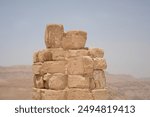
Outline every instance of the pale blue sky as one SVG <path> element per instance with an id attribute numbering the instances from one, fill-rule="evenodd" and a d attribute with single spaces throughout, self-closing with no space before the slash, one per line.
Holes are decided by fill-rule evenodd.
<path id="1" fill-rule="evenodd" d="M 23 64 L 32 64 L 32 55 L 34 51 L 39 50 L 45 48 L 44 41 L 44 35 L 45 25 L 49 23 L 54 23 L 63 24 L 66 30 L 75 30 L 73 29 L 88 31 L 88 38 L 86 46 L 91 47 L 97 47 L 105 49 L 105 57 L 107 61 L 108 65 L 107 71 L 111 73 L 122 74 L 129 74 L 134 76 L 143 77 L 150 77 L 150 0 L 0 0 L 0 65 L 5 66 Z"/>

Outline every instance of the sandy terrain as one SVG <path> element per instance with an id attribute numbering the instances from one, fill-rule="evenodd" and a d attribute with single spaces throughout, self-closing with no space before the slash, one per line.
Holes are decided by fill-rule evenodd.
<path id="1" fill-rule="evenodd" d="M 0 99 L 32 99 L 32 73 L 31 66 L 14 66 L 10 67 L 0 67 Z M 144 79 L 138 79 L 128 75 L 120 75 L 106 74 L 107 80 L 107 85 L 110 95 L 111 99 L 129 99 L 133 100 L 140 99 L 150 99 L 150 78 Z"/>

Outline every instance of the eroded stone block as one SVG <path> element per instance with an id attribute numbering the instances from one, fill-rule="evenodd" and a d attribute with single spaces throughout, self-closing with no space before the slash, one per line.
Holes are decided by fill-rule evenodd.
<path id="1" fill-rule="evenodd" d="M 42 65 L 41 63 L 34 63 L 32 66 L 32 70 L 33 74 L 40 74 L 40 72 Z"/>
<path id="2" fill-rule="evenodd" d="M 41 100 L 41 93 L 40 89 L 34 88 L 33 87 L 32 94 L 32 99 L 37 100 Z"/>
<path id="3" fill-rule="evenodd" d="M 46 26 L 45 35 L 45 43 L 47 48 L 57 48 L 61 47 L 61 43 L 64 32 L 64 30 L 63 25 L 54 24 L 50 24 Z"/>
<path id="4" fill-rule="evenodd" d="M 92 100 L 93 99 L 92 94 L 88 89 L 69 89 L 67 92 L 67 99 L 70 100 Z"/>
<path id="5" fill-rule="evenodd" d="M 84 48 L 86 41 L 87 37 L 87 33 L 83 31 L 69 31 L 65 33 L 63 38 L 62 41 L 62 47 L 65 49 L 79 49 Z"/>
<path id="6" fill-rule="evenodd" d="M 83 56 L 82 59 L 83 57 L 83 64 L 84 70 L 84 74 L 92 74 L 93 72 L 93 61 L 91 57 L 87 56 Z"/>
<path id="7" fill-rule="evenodd" d="M 42 89 L 41 98 L 43 100 L 66 100 L 67 98 L 67 94 L 65 90 L 56 90 L 58 91 L 54 90 L 50 90 L 44 89 L 43 91 Z"/>
<path id="8" fill-rule="evenodd" d="M 93 90 L 92 93 L 95 101 L 96 100 L 107 100 L 109 97 L 108 93 L 106 89 L 96 89 L 98 90 Z"/>
<path id="9" fill-rule="evenodd" d="M 40 75 L 34 75 L 34 79 L 33 77 L 34 81 L 34 84 L 35 88 L 39 88 L 40 89 L 44 88 L 44 84 L 43 77 Z"/>
<path id="10" fill-rule="evenodd" d="M 88 77 L 84 77 L 81 75 L 69 75 L 68 78 L 68 87 L 71 88 L 89 88 L 89 78 Z"/>
<path id="11" fill-rule="evenodd" d="M 38 58 L 39 62 L 50 61 L 52 60 L 52 56 L 51 52 L 46 49 L 45 50 L 39 51 L 38 54 Z"/>
<path id="12" fill-rule="evenodd" d="M 94 69 L 97 70 L 99 69 L 100 70 L 106 69 L 107 67 L 107 66 L 106 62 L 104 58 L 94 58 Z"/>
<path id="13" fill-rule="evenodd" d="M 33 63 L 35 63 L 39 62 L 38 57 L 38 52 L 35 52 L 33 55 Z"/>
<path id="14" fill-rule="evenodd" d="M 99 58 L 103 58 L 104 54 L 104 51 L 102 49 L 98 48 L 90 48 L 89 51 L 89 55 L 94 58 L 99 57 Z"/>
<path id="15" fill-rule="evenodd" d="M 62 90 L 66 88 L 67 84 L 67 75 L 60 73 L 56 73 L 52 75 L 49 79 L 48 83 L 49 89 L 58 90 Z"/>

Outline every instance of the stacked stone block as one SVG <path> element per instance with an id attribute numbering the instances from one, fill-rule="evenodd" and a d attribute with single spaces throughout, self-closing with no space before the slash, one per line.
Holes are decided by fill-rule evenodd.
<path id="1" fill-rule="evenodd" d="M 33 93 L 33 99 L 42 100 L 89 100 L 108 99 L 108 95 L 106 87 L 106 80 L 104 70 L 107 67 L 105 59 L 103 58 L 104 54 L 103 50 L 99 48 L 86 48 L 85 45 L 87 38 L 87 33 L 83 31 L 72 31 L 64 32 L 63 25 L 51 24 L 47 25 L 45 33 L 45 41 L 46 49 L 39 51 L 34 53 L 33 58 L 33 63 L 32 68 L 34 76 L 33 77 L 34 84 Z"/>

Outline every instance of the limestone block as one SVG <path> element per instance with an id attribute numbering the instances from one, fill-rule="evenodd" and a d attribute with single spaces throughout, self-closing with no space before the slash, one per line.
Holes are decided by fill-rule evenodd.
<path id="1" fill-rule="evenodd" d="M 108 93 L 106 89 L 96 89 L 98 90 L 93 90 L 92 93 L 95 101 L 96 100 L 107 100 L 109 97 Z"/>
<path id="2" fill-rule="evenodd" d="M 51 90 L 43 89 L 41 95 L 41 99 L 44 100 L 66 100 L 67 99 L 67 95 L 66 91 L 62 90 L 56 90 L 58 91 L 54 90 Z"/>
<path id="3" fill-rule="evenodd" d="M 93 75 L 95 82 L 94 80 L 95 84 L 95 88 L 98 89 L 102 89 L 106 87 L 106 81 L 105 74 L 103 70 L 94 70 Z"/>
<path id="4" fill-rule="evenodd" d="M 44 84 L 43 77 L 40 75 L 34 75 L 34 84 L 35 88 L 40 88 L 40 89 L 44 88 Z"/>
<path id="5" fill-rule="evenodd" d="M 64 30 L 63 25 L 54 24 L 50 24 L 46 26 L 45 35 L 45 43 L 47 48 L 57 48 L 61 47 L 61 43 L 64 32 Z"/>
<path id="6" fill-rule="evenodd" d="M 106 62 L 104 58 L 94 58 L 94 69 L 99 70 L 97 69 L 102 70 L 107 68 L 107 66 Z"/>
<path id="7" fill-rule="evenodd" d="M 70 100 L 92 100 L 93 99 L 92 94 L 88 89 L 69 89 L 67 92 L 67 99 Z"/>
<path id="8" fill-rule="evenodd" d="M 67 66 L 68 70 L 68 74 L 76 75 L 80 75 L 84 74 L 83 60 L 82 57 L 77 57 L 73 58 L 70 58 L 68 61 L 68 65 Z"/>
<path id="9" fill-rule="evenodd" d="M 84 56 L 88 56 L 88 50 L 84 49 L 81 49 L 77 50 L 67 50 L 66 52 L 66 56 L 67 58 L 76 57 Z"/>
<path id="10" fill-rule="evenodd" d="M 32 95 L 32 99 L 36 100 L 40 100 L 41 98 L 41 93 L 40 89 L 34 88 L 33 87 Z"/>
<path id="11" fill-rule="evenodd" d="M 52 60 L 56 61 L 65 60 L 65 50 L 64 52 L 63 48 L 56 48 L 54 49 L 53 47 L 52 49 L 48 49 L 51 51 L 52 55 Z"/>
<path id="12" fill-rule="evenodd" d="M 69 31 L 65 33 L 63 38 L 62 41 L 62 47 L 65 49 L 79 49 L 84 48 L 86 41 L 87 37 L 87 33 L 83 31 Z"/>
<path id="13" fill-rule="evenodd" d="M 89 51 L 90 56 L 94 58 L 99 57 L 99 58 L 103 58 L 104 54 L 104 51 L 102 49 L 98 48 L 90 48 Z"/>
<path id="14" fill-rule="evenodd" d="M 66 61 L 49 61 L 45 62 L 42 64 L 41 71 L 43 73 L 65 73 L 65 71 Z"/>
<path id="15" fill-rule="evenodd" d="M 46 73 L 43 78 L 44 83 L 44 87 L 47 89 L 49 89 L 49 80 L 52 76 L 52 74 L 48 73 Z"/>
<path id="16" fill-rule="evenodd" d="M 95 87 L 95 82 L 93 78 L 90 78 L 89 81 L 90 81 L 89 86 L 90 90 L 91 90 L 95 89 L 96 85 Z"/>
<path id="17" fill-rule="evenodd" d="M 32 66 L 33 75 L 34 74 L 40 74 L 40 72 L 42 65 L 41 63 L 34 63 Z"/>
<path id="18" fill-rule="evenodd" d="M 35 52 L 33 55 L 33 63 L 39 62 L 38 57 L 38 52 Z"/>
<path id="19" fill-rule="evenodd" d="M 39 62 L 50 61 L 52 60 L 52 56 L 51 52 L 46 49 L 46 50 L 39 51 L 38 56 L 38 58 Z"/>
<path id="20" fill-rule="evenodd" d="M 55 75 L 54 73 L 50 79 L 49 77 L 49 84 L 48 82 L 49 89 L 56 90 L 62 90 L 66 88 L 67 84 L 67 75 L 60 73 L 55 73 Z"/>
<path id="21" fill-rule="evenodd" d="M 83 64 L 84 70 L 84 74 L 92 74 L 93 72 L 93 61 L 91 57 L 87 56 L 83 56 L 82 59 L 83 57 Z"/>
<path id="22" fill-rule="evenodd" d="M 89 88 L 89 77 L 84 77 L 80 75 L 69 75 L 68 78 L 68 87 L 71 88 Z"/>

